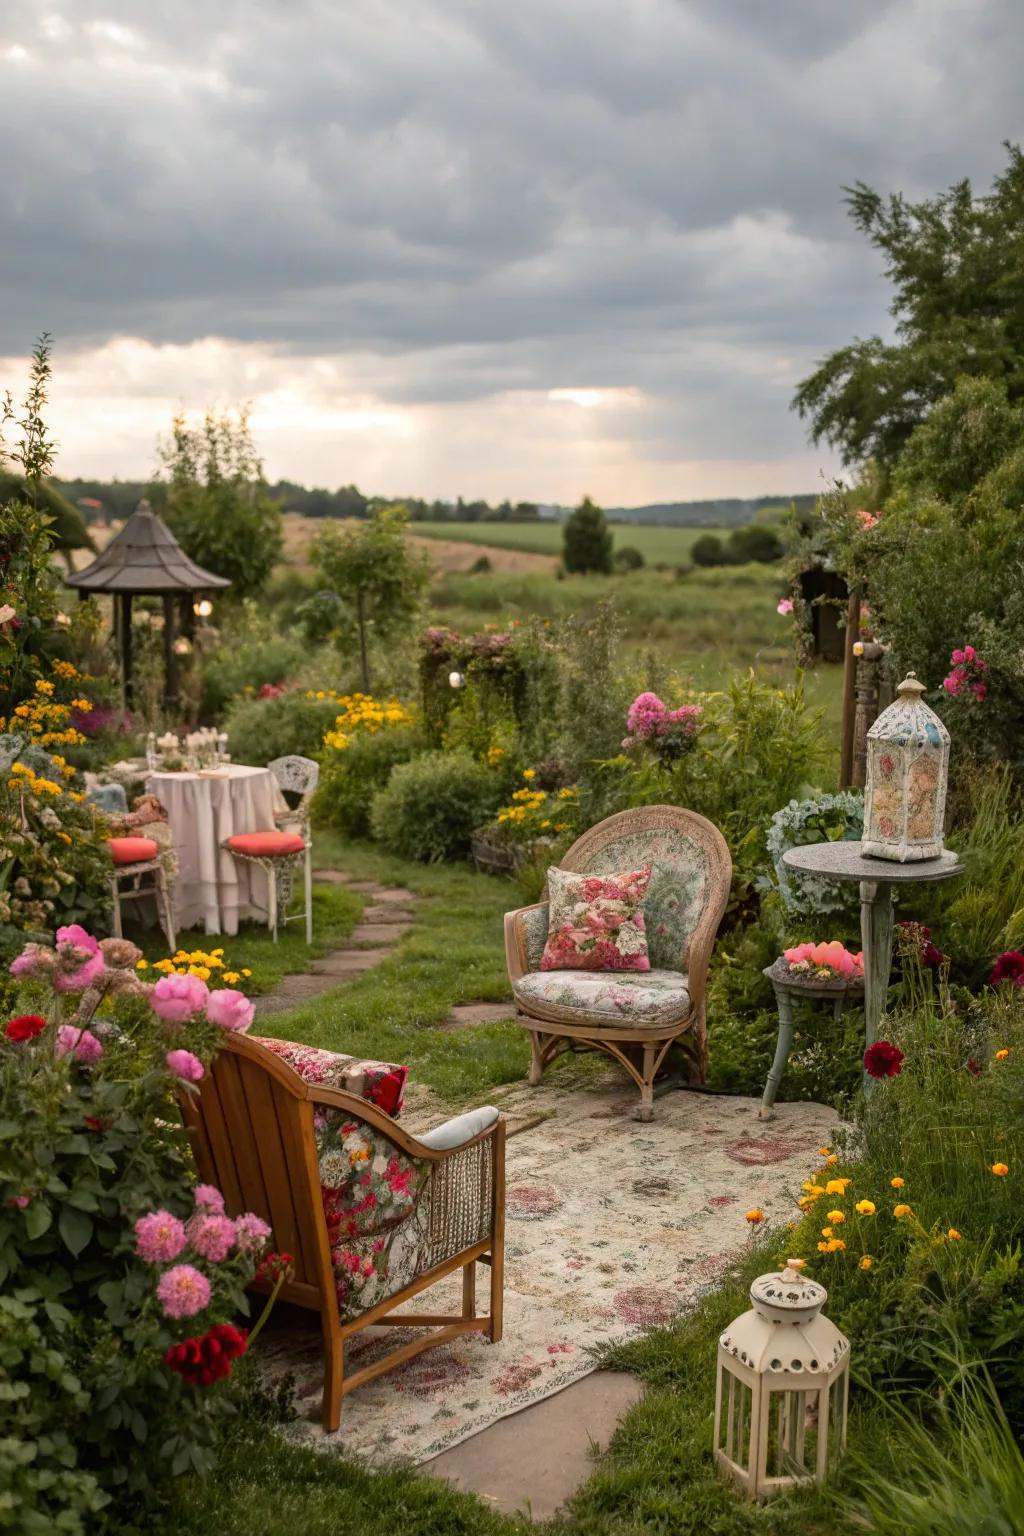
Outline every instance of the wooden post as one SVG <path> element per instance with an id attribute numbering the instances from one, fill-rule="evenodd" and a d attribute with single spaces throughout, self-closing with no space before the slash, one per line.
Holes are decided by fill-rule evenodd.
<path id="1" fill-rule="evenodd" d="M 168 714 L 173 714 L 176 709 L 178 701 L 178 670 L 177 657 L 174 647 L 176 636 L 176 601 L 174 593 L 166 593 L 163 597 L 164 629 L 164 659 L 165 673 L 164 706 Z"/>
<path id="2" fill-rule="evenodd" d="M 131 709 L 133 704 L 132 651 L 132 593 L 123 591 L 119 596 L 118 612 L 119 614 L 121 663 L 124 704 L 126 709 Z"/>
<path id="3" fill-rule="evenodd" d="M 853 652 L 853 645 L 859 637 L 859 629 L 861 600 L 859 587 L 850 592 L 845 635 L 844 668 L 842 687 L 842 717 L 839 789 L 849 788 L 853 781 L 853 758 L 854 738 L 856 659 Z"/>

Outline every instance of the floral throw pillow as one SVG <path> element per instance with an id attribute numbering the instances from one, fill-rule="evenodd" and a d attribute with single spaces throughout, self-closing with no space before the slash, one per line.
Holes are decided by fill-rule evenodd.
<path id="1" fill-rule="evenodd" d="M 624 873 L 592 875 L 564 871 L 553 866 L 548 872 L 549 908 L 548 936 L 540 964 L 541 970 L 649 971 L 650 964 L 642 905 L 651 876 L 651 866 Z"/>

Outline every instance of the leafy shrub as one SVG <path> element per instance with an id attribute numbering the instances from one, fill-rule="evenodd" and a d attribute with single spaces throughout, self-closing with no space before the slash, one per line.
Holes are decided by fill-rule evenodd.
<path id="1" fill-rule="evenodd" d="M 567 518 L 563 528 L 563 562 L 566 572 L 611 574 L 612 569 L 613 535 L 602 510 L 587 495 L 581 503 Z"/>
<path id="2" fill-rule="evenodd" d="M 693 564 L 703 567 L 719 566 L 728 563 L 728 559 L 723 541 L 719 536 L 712 534 L 704 534 L 697 538 L 691 548 L 690 555 Z"/>
<path id="3" fill-rule="evenodd" d="M 255 1218 L 227 1221 L 218 1191 L 203 1186 L 191 1194 L 188 1147 L 176 1096 L 201 1077 L 217 1048 L 221 1030 L 205 1017 L 207 990 L 197 975 L 164 978 L 158 986 L 181 988 L 172 1025 L 162 1021 L 171 1011 L 158 991 L 151 996 L 134 969 L 141 952 L 117 938 L 98 943 L 80 927 L 60 930 L 56 949 L 29 945 L 16 963 L 19 1013 L 0 1032 L 0 1285 L 8 1294 L 0 1315 L 4 1368 L 12 1390 L 0 1394 L 0 1445 L 21 1447 L 17 1456 L 0 1455 L 3 1521 L 9 1530 L 89 1532 L 118 1527 L 161 1500 L 171 1476 L 207 1470 L 219 1420 L 230 1407 L 222 1386 L 191 1384 L 176 1347 L 188 1337 L 239 1354 L 246 1339 L 226 1321 L 247 1309 L 243 1292 L 269 1231 Z M 239 994 L 219 992 L 219 1013 L 244 1027 L 252 1009 Z M 140 1231 L 137 1221 L 158 1212 Z"/>
<path id="4" fill-rule="evenodd" d="M 322 750 L 324 733 L 330 728 L 338 709 L 337 696 L 331 697 L 326 690 L 310 690 L 291 688 L 267 697 L 242 695 L 233 700 L 226 713 L 223 727 L 228 735 L 231 754 L 236 761 L 261 766 L 280 756 L 296 753 L 308 757 L 317 757 Z"/>
<path id="5" fill-rule="evenodd" d="M 371 807 L 375 794 L 387 784 L 393 768 L 410 760 L 422 748 L 423 742 L 419 729 L 413 725 L 398 725 L 373 734 L 359 733 L 353 734 L 344 750 L 321 747 L 321 777 L 314 804 L 314 814 L 319 824 L 332 827 L 347 837 L 359 838 L 369 836 Z"/>
<path id="6" fill-rule="evenodd" d="M 426 862 L 463 857 L 469 852 L 471 834 L 494 814 L 500 793 L 500 783 L 466 751 L 429 752 L 394 768 L 386 787 L 375 795 L 370 818 L 373 834 L 387 849 L 403 857 Z"/>
<path id="7" fill-rule="evenodd" d="M 307 656 L 306 647 L 301 636 L 282 632 L 276 619 L 259 604 L 248 601 L 237 616 L 231 616 L 226 623 L 216 648 L 202 660 L 202 684 L 200 710 L 203 718 L 219 717 L 232 698 L 247 691 L 257 693 L 264 684 L 279 685 L 300 671 Z"/>
<path id="8" fill-rule="evenodd" d="M 633 546 L 626 545 L 616 549 L 613 562 L 616 570 L 623 573 L 628 573 L 642 569 L 645 565 L 645 560 L 642 552 Z"/>

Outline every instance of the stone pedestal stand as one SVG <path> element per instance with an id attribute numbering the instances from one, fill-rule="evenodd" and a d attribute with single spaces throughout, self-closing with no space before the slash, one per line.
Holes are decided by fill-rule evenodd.
<path id="1" fill-rule="evenodd" d="M 761 1120 L 775 1119 L 773 1106 L 792 1047 L 794 1034 L 793 1001 L 803 998 L 830 1000 L 833 1005 L 833 1016 L 837 1021 L 847 1001 L 859 1001 L 865 986 L 859 978 L 851 980 L 839 978 L 828 981 L 792 974 L 784 959 L 780 957 L 762 972 L 773 984 L 779 1016 L 779 1035 L 774 1059 L 768 1075 L 759 1114 Z"/>

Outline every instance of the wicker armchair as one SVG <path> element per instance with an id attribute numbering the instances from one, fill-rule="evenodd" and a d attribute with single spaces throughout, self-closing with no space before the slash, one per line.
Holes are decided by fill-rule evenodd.
<path id="1" fill-rule="evenodd" d="M 329 1433 L 339 1427 L 343 1397 L 364 1383 L 426 1349 L 464 1333 L 483 1332 L 495 1343 L 502 1333 L 505 1124 L 491 1107 L 471 1111 L 418 1138 L 406 1133 L 380 1104 L 399 1110 L 406 1070 L 277 1041 L 229 1034 L 198 1092 L 182 1101 L 201 1178 L 221 1189 L 229 1215 L 252 1209 L 273 1227 L 273 1244 L 293 1256 L 293 1270 L 282 1289 L 282 1299 L 320 1313 L 326 1354 L 322 1420 Z M 429 1332 L 352 1374 L 345 1375 L 345 1341 L 370 1325 L 428 1328 Z M 445 1275 L 462 1269 L 462 1306 L 459 1314 L 396 1313 L 396 1309 Z M 476 1261 L 490 1265 L 490 1308 L 488 1316 L 476 1316 Z M 253 1289 L 269 1288 L 257 1277 Z"/>
<path id="2" fill-rule="evenodd" d="M 619 812 L 583 834 L 559 862 L 563 870 L 601 874 L 653 866 L 644 906 L 651 967 L 650 972 L 544 971 L 539 969 L 548 929 L 547 901 L 506 914 L 505 934 L 508 971 L 521 1025 L 530 1032 L 532 1053 L 529 1082 L 538 1084 L 544 1068 L 563 1049 L 581 1047 L 606 1051 L 623 1065 L 642 1091 L 638 1118 L 647 1122 L 653 1115 L 653 1081 L 671 1045 L 685 1034 L 692 1045 L 692 1078 L 703 1083 L 707 1068 L 705 989 L 710 953 L 728 895 L 732 862 L 723 836 L 708 820 L 689 810 L 663 805 Z"/>

